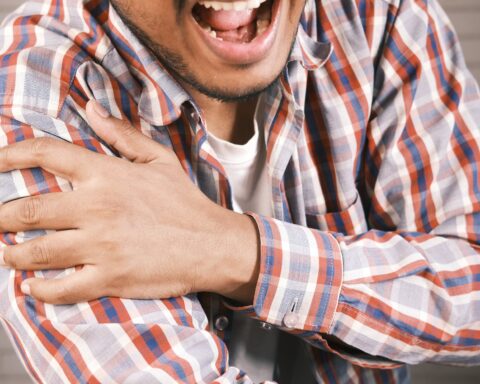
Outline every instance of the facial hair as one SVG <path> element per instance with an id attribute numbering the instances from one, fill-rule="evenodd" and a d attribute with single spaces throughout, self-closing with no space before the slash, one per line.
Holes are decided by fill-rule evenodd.
<path id="1" fill-rule="evenodd" d="M 223 102 L 244 102 L 256 97 L 260 94 L 268 90 L 276 85 L 283 72 L 278 73 L 272 81 L 266 84 L 258 84 L 242 92 L 234 91 L 212 85 L 206 85 L 199 79 L 192 74 L 183 58 L 173 51 L 154 41 L 141 29 L 135 25 L 121 7 L 117 4 L 115 0 L 111 0 L 112 5 L 124 23 L 142 43 L 146 47 L 147 47 L 160 62 L 166 70 L 178 80 L 182 81 L 208 97 Z M 186 5 L 186 0 L 173 0 L 177 15 L 178 20 L 181 13 Z M 237 69 L 247 69 L 254 64 L 248 64 L 246 65 L 237 65 Z M 292 40 L 290 52 L 293 50 L 295 39 Z"/>

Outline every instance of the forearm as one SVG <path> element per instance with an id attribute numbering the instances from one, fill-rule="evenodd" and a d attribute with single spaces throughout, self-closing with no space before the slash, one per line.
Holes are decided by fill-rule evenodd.
<path id="1" fill-rule="evenodd" d="M 305 331 L 304 337 L 320 347 L 340 354 L 358 364 L 377 367 L 394 366 L 394 362 L 415 363 L 426 361 L 472 364 L 478 363 L 479 336 L 475 331 L 475 320 L 479 315 L 478 288 L 474 282 L 479 265 L 477 251 L 465 241 L 449 239 L 431 235 L 385 233 L 370 231 L 356 237 L 336 236 L 340 252 L 322 266 L 333 266 L 340 256 L 344 267 L 325 271 L 314 259 L 331 252 L 329 246 L 322 248 L 310 241 L 305 241 L 302 246 L 297 240 L 324 236 L 320 231 L 265 218 L 257 218 L 257 222 L 263 227 L 261 241 L 262 256 L 260 278 L 251 314 L 287 330 L 285 320 L 293 298 L 299 300 L 295 310 L 297 324 L 288 324 L 294 333 Z M 338 340 L 352 347 L 353 351 L 339 347 Z M 270 237 L 267 233 L 277 233 L 276 237 Z M 338 296 L 332 296 L 331 292 L 338 292 Z"/>

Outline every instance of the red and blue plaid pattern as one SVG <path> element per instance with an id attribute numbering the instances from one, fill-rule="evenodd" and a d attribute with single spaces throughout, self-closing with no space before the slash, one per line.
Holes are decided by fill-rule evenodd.
<path id="1" fill-rule="evenodd" d="M 319 383 L 396 383 L 409 381 L 404 363 L 434 362 L 464 364 L 480 364 L 480 175 L 480 92 L 465 65 L 458 41 L 446 16 L 435 0 L 308 0 L 292 55 L 279 83 L 260 97 L 258 124 L 264 128 L 273 197 L 273 219 L 250 213 L 257 223 L 261 239 L 261 272 L 253 307 L 236 308 L 282 328 L 287 314 L 294 310 L 297 321 L 292 331 L 312 344 Z M 188 175 L 210 199 L 231 208 L 231 192 L 225 172 L 206 141 L 207 130 L 193 101 L 126 27 L 106 0 L 29 1 L 6 19 L 0 31 L 0 146 L 34 137 L 51 136 L 109 155 L 115 154 L 95 137 L 84 120 L 86 101 L 95 97 L 117 117 L 127 118 L 149 137 L 174 149 Z M 32 378 L 45 383 L 78 382 L 249 383 L 248 375 L 229 364 L 225 342 L 208 331 L 207 318 L 195 295 L 167 300 L 145 301 L 107 298 L 71 306 L 51 306 L 21 295 L 20 282 L 33 275 L 52 278 L 75 271 L 20 272 L 0 270 L 0 316 Z M 72 189 L 66 181 L 38 169 L 0 174 L 0 201 L 4 202 L 26 196 Z M 45 233 L 40 231 L 33 233 L 0 233 L 0 245 L 15 244 Z M 338 338 L 351 347 L 332 342 Z"/>

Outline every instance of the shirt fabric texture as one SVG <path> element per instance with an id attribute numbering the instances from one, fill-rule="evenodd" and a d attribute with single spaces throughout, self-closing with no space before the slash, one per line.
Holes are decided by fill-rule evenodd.
<path id="1" fill-rule="evenodd" d="M 233 210 L 240 213 L 251 211 L 267 216 L 272 217 L 272 208 L 271 187 L 268 177 L 268 170 L 266 166 L 266 147 L 263 132 L 259 130 L 257 121 L 255 117 L 254 124 L 254 135 L 244 144 L 235 144 L 218 138 L 209 131 L 207 139 L 216 157 L 223 166 L 231 190 Z M 275 369 L 275 364 L 277 360 L 278 340 L 279 333 L 270 329 L 263 328 L 259 322 L 239 312 L 234 312 L 231 316 L 230 340 L 228 344 L 230 364 L 239 367 L 248 372 L 251 379 L 255 382 L 274 379 Z M 293 349 L 290 353 L 296 353 Z"/>
<path id="2" fill-rule="evenodd" d="M 466 68 L 458 40 L 445 14 L 435 0 L 308 0 L 291 56 L 277 84 L 260 96 L 258 127 L 264 131 L 269 177 L 272 188 L 272 218 L 249 212 L 260 232 L 261 269 L 253 306 L 233 309 L 303 339 L 318 383 L 402 383 L 410 380 L 405 364 L 432 362 L 472 365 L 480 363 L 480 185 L 480 95 L 478 86 Z M 232 197 L 225 171 L 208 142 L 205 122 L 195 103 L 128 29 L 106 0 L 29 1 L 8 17 L 0 30 L 0 146 L 35 137 L 53 136 L 110 156 L 115 153 L 97 138 L 84 119 L 87 100 L 98 99 L 114 116 L 128 119 L 146 135 L 174 150 L 192 181 L 214 202 L 232 209 Z M 68 306 L 51 306 L 22 295 L 19 284 L 32 276 L 55 278 L 75 271 L 16 272 L 1 269 L 0 274 L 0 317 L 32 378 L 42 383 L 179 383 L 250 383 L 248 374 L 229 364 L 226 343 L 210 329 L 206 315 L 196 295 L 162 300 L 105 299 Z M 38 194 L 72 190 L 69 182 L 38 169 L 0 173 L 0 202 Z M 0 233 L 2 246 L 23 242 L 46 232 Z M 350 347 L 334 341 L 337 337 Z"/>

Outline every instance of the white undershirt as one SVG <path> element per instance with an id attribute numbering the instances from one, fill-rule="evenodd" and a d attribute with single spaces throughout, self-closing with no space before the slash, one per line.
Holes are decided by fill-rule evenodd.
<path id="1" fill-rule="evenodd" d="M 233 210 L 242 213 L 250 211 L 266 216 L 272 217 L 272 190 L 266 163 L 266 149 L 264 135 L 255 122 L 255 132 L 251 139 L 244 145 L 237 145 L 218 138 L 210 133 L 208 137 L 208 141 L 218 159 L 224 168 L 232 190 Z M 255 383 L 273 379 L 276 357 L 277 359 L 278 330 L 274 329 L 268 331 L 260 327 L 259 322 L 238 313 L 234 313 L 231 341 L 229 348 L 230 364 L 244 370 Z"/>
<path id="2" fill-rule="evenodd" d="M 266 165 L 266 150 L 263 135 L 255 122 L 255 130 L 254 134 L 246 144 L 242 145 L 234 144 L 230 142 L 220 139 L 209 132 L 208 141 L 215 153 L 217 158 L 223 166 L 227 175 L 232 191 L 233 209 L 237 212 L 242 213 L 250 211 L 267 216 L 272 216 L 272 193 Z"/>

